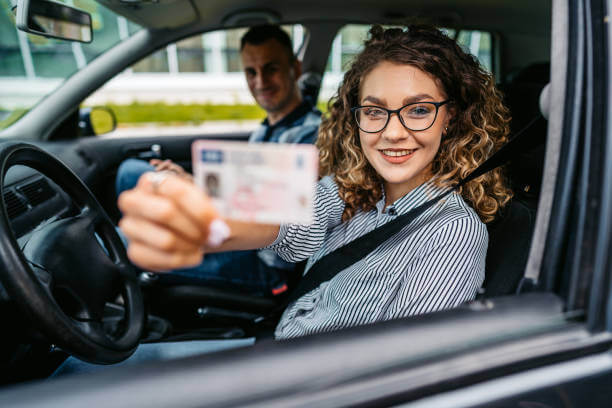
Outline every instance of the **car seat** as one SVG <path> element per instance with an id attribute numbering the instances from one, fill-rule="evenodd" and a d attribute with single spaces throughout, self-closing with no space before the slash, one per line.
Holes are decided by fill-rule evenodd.
<path id="1" fill-rule="evenodd" d="M 321 86 L 322 81 L 322 77 L 320 73 L 312 71 L 308 71 L 303 73 L 298 80 L 298 86 L 303 98 L 308 100 L 315 105 L 316 103 Z"/>
<path id="2" fill-rule="evenodd" d="M 532 140 L 532 148 L 517 155 L 506 165 L 506 170 L 514 196 L 495 221 L 488 226 L 489 236 L 489 244 L 486 261 L 484 292 L 485 297 L 496 297 L 515 293 L 522 278 L 528 258 L 535 221 L 535 217 L 542 178 L 547 126 L 547 122 L 540 114 L 539 97 L 550 77 L 550 63 L 537 63 L 528 66 L 517 73 L 508 84 L 499 86 L 504 95 L 504 101 L 511 112 L 512 120 L 510 126 L 512 135 L 516 134 L 535 118 L 536 120 L 526 131 Z"/>

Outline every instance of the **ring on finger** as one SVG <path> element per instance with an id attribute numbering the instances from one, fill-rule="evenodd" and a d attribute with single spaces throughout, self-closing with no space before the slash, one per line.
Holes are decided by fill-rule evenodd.
<path id="1" fill-rule="evenodd" d="M 162 183 L 167 179 L 171 172 L 165 171 L 154 172 L 150 177 L 150 179 L 152 187 L 154 193 L 157 194 Z"/>

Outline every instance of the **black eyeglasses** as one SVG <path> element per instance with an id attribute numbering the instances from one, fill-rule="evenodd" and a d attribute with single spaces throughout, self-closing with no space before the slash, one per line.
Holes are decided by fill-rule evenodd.
<path id="1" fill-rule="evenodd" d="M 413 131 L 421 131 L 426 130 L 434 124 L 440 107 L 450 102 L 449 100 L 438 102 L 417 102 L 408 104 L 398 109 L 392 110 L 376 106 L 360 106 L 351 108 L 359 128 L 366 133 L 376 133 L 382 131 L 388 124 L 391 114 L 395 113 L 404 127 Z"/>

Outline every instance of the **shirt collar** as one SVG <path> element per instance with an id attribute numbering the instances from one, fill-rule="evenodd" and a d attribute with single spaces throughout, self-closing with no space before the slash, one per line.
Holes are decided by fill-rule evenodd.
<path id="1" fill-rule="evenodd" d="M 434 184 L 433 179 L 430 179 L 403 196 L 387 207 L 385 211 L 389 213 L 389 209 L 394 208 L 395 214 L 402 215 L 424 203 L 432 199 L 446 191 L 448 188 L 439 187 Z M 383 212 L 386 198 L 383 186 L 383 198 L 375 205 L 379 212 Z"/>
<path id="2" fill-rule="evenodd" d="M 313 105 L 306 100 L 304 98 L 300 104 L 292 111 L 275 124 L 270 126 L 268 118 L 267 116 L 262 123 L 262 124 L 272 129 L 283 126 L 287 127 L 297 120 L 305 115 L 312 110 Z"/>

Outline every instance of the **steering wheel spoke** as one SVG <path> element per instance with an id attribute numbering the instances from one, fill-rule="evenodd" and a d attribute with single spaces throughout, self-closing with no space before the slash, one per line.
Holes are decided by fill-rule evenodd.
<path id="1" fill-rule="evenodd" d="M 102 245 L 98 240 L 95 231 L 95 225 L 90 216 L 81 215 L 58 220 L 38 228 L 32 235 L 23 248 L 24 253 L 29 260 L 52 275 L 54 280 L 53 291 L 62 294 L 67 298 L 74 298 L 75 302 L 67 302 L 81 307 L 70 308 L 77 311 L 76 316 L 85 319 L 100 319 L 105 302 L 113 298 L 119 291 L 119 269 L 106 253 Z M 57 256 L 62 253 L 67 256 Z"/>
<path id="2" fill-rule="evenodd" d="M 44 289 L 50 294 L 52 293 L 53 278 L 51 274 L 47 270 L 43 268 L 38 265 L 36 265 L 29 261 L 30 266 L 36 277 Z"/>
<path id="3" fill-rule="evenodd" d="M 87 334 L 89 338 L 95 339 L 97 343 L 106 345 L 108 347 L 113 347 L 113 343 L 115 339 L 113 335 L 105 325 L 102 320 L 90 320 L 84 321 L 73 319 L 73 325 L 78 328 L 82 332 Z"/>

